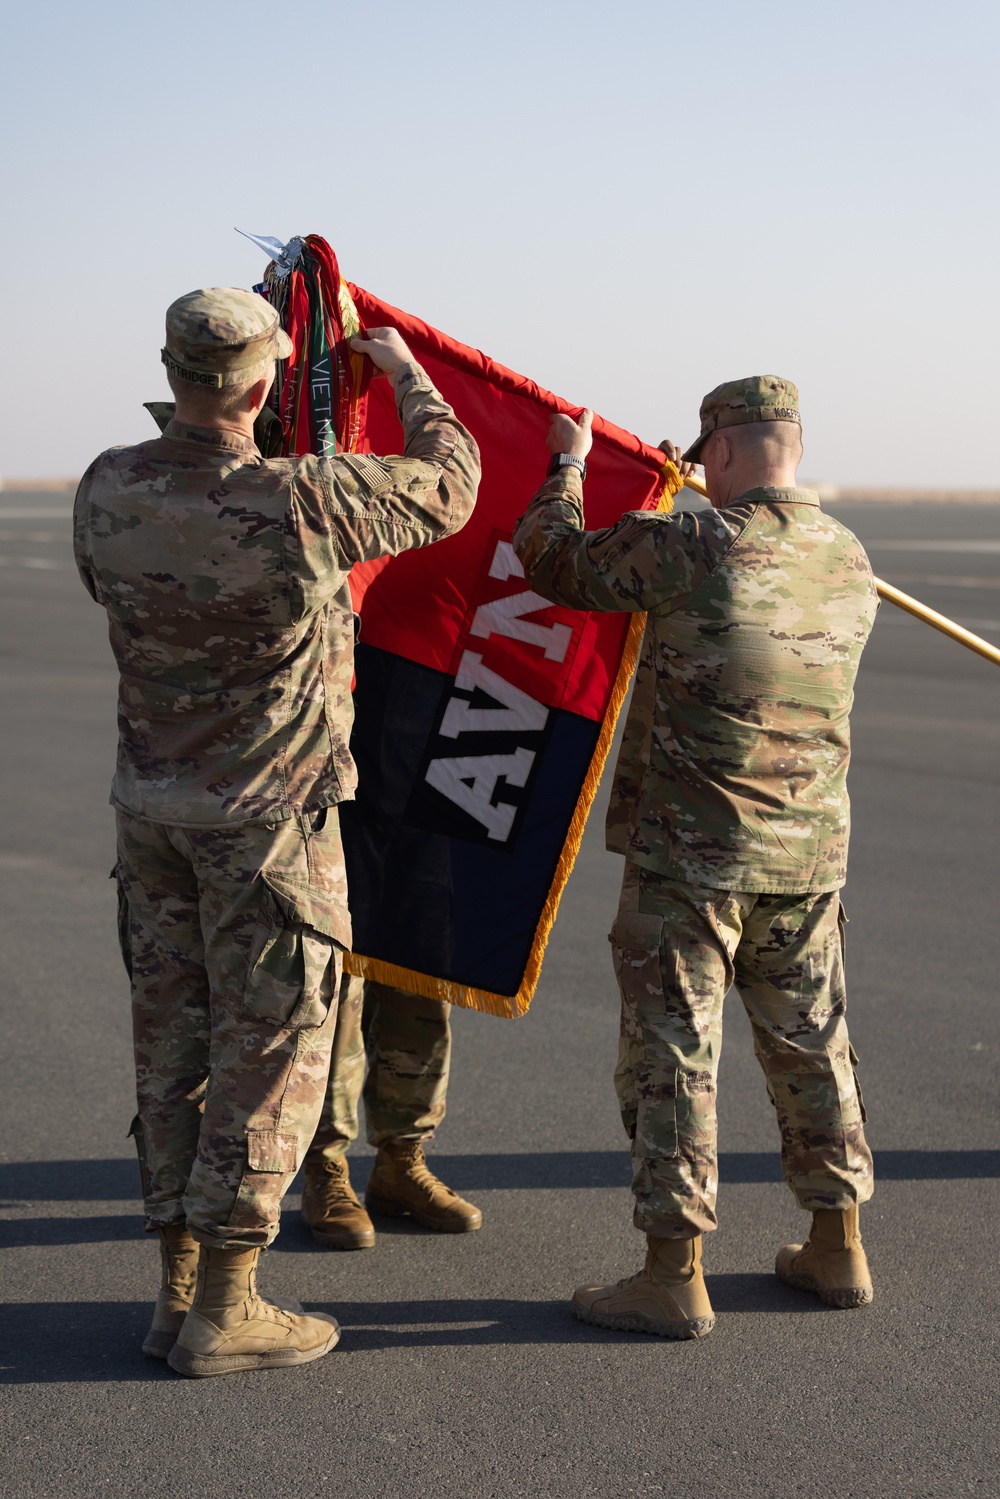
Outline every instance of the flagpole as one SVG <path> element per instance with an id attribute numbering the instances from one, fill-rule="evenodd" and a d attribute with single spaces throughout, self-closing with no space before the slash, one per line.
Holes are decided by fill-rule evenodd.
<path id="1" fill-rule="evenodd" d="M 909 595 L 876 577 L 875 582 L 879 596 L 936 629 L 995 664 L 1000 666 L 1000 649 Z M 683 481 L 684 485 L 700 495 L 707 498 L 704 482 L 690 474 Z"/>

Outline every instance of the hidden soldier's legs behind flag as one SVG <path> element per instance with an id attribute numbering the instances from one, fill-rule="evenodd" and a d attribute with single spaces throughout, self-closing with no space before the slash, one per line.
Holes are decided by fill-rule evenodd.
<path id="1" fill-rule="evenodd" d="M 366 1208 L 388 1216 L 409 1215 L 425 1227 L 444 1232 L 469 1232 L 481 1226 L 481 1212 L 442 1183 L 427 1169 L 422 1152 L 445 1116 L 451 1044 L 448 1004 L 387 985 L 344 976 L 328 1091 L 307 1160 L 302 1213 L 316 1240 L 326 1247 L 343 1249 L 371 1247 L 375 1230 L 350 1185 L 344 1153 L 358 1134 L 358 1106 L 363 1090 L 367 1138 L 379 1151 L 366 1197 Z"/>
<path id="2" fill-rule="evenodd" d="M 346 1152 L 359 1133 L 359 1106 L 367 1063 L 362 1022 L 365 984 L 363 979 L 344 973 L 341 980 L 339 1006 L 331 1056 L 331 1067 L 317 1125 L 305 1159 L 301 1214 L 314 1239 L 326 1248 L 348 1250 L 373 1248 L 375 1243 L 374 1229 L 350 1182 Z"/>
<path id="3" fill-rule="evenodd" d="M 365 983 L 363 1026 L 369 1064 L 363 1091 L 368 1142 L 377 1147 L 390 1140 L 409 1139 L 429 1142 L 445 1117 L 451 1055 L 450 1004 L 371 980 Z"/>

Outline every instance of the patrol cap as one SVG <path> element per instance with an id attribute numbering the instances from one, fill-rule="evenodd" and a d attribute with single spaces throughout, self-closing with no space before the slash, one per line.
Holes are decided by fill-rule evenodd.
<path id="1" fill-rule="evenodd" d="M 775 376 L 766 375 L 749 377 L 721 384 L 704 397 L 700 410 L 701 430 L 699 436 L 683 455 L 683 461 L 698 462 L 706 439 L 715 431 L 728 427 L 766 421 L 793 421 L 801 425 L 798 389 L 793 383 Z"/>
<path id="2" fill-rule="evenodd" d="M 193 385 L 214 388 L 247 382 L 264 374 L 274 360 L 287 358 L 292 352 L 292 342 L 281 327 L 277 311 L 265 299 L 253 292 L 232 288 L 208 288 L 189 292 L 172 303 L 166 312 L 166 340 L 160 356 L 169 373 Z"/>

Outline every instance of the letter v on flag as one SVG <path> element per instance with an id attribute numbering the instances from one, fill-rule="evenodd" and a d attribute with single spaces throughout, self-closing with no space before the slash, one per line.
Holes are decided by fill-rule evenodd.
<path id="1" fill-rule="evenodd" d="M 362 627 L 356 657 L 354 754 L 359 770 L 358 800 L 340 807 L 356 950 L 345 959 L 349 970 L 419 993 L 505 1016 L 524 1014 L 537 984 L 544 947 L 575 856 L 635 661 L 644 622 L 641 615 L 588 613 L 555 606 L 530 590 L 510 542 L 515 524 L 544 478 L 547 461 L 545 439 L 552 412 L 578 409 L 363 290 L 350 286 L 363 326 L 395 326 L 480 445 L 484 474 L 474 515 L 461 532 L 431 547 L 355 568 L 350 580 Z M 584 499 L 588 527 L 611 525 L 626 511 L 669 506 L 677 475 L 666 481 L 663 454 L 597 417 Z M 403 439 L 389 383 L 379 379 L 369 389 L 364 451 L 400 453 Z"/>

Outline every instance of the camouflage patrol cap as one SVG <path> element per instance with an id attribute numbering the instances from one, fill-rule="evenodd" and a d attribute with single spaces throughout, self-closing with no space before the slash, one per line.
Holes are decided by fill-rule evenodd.
<path id="1" fill-rule="evenodd" d="M 716 430 L 728 427 L 766 421 L 793 421 L 801 425 L 798 388 L 789 381 L 769 375 L 749 377 L 721 384 L 704 397 L 700 410 L 701 430 L 699 436 L 683 455 L 683 461 L 698 462 L 706 439 Z"/>
<path id="2" fill-rule="evenodd" d="M 276 310 L 257 293 L 235 288 L 211 288 L 194 290 L 172 302 L 166 313 L 166 342 L 160 356 L 169 373 L 193 385 L 215 388 L 247 382 L 264 375 L 273 360 L 287 358 L 292 352 L 292 343 L 282 328 Z"/>

